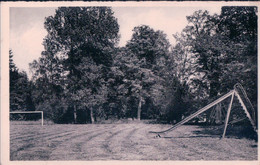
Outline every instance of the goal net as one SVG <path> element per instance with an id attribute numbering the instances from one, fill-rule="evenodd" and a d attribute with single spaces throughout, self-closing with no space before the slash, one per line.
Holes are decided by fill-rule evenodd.
<path id="1" fill-rule="evenodd" d="M 10 121 L 11 125 L 43 125 L 44 123 L 43 115 L 43 111 L 12 111 L 14 112 L 10 112 Z"/>

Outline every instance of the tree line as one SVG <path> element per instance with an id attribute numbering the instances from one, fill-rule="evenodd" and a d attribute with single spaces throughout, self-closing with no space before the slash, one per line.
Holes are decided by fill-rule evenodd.
<path id="1" fill-rule="evenodd" d="M 221 14 L 210 15 L 208 11 L 199 10 L 187 17 L 188 25 L 179 33 L 173 35 L 176 41 L 175 45 L 170 44 L 165 33 L 160 30 L 156 30 L 146 25 L 141 25 L 134 28 L 132 36 L 125 46 L 117 46 L 120 38 L 119 25 L 112 9 L 108 7 L 60 7 L 56 11 L 54 16 L 50 16 L 45 19 L 44 26 L 48 33 L 43 40 L 44 50 L 41 54 L 40 58 L 29 64 L 33 77 L 29 81 L 26 72 L 20 72 L 12 60 L 13 54 L 10 49 L 9 54 L 10 90 L 10 111 L 23 110 L 21 111 L 36 110 L 44 111 L 45 117 L 57 123 L 93 123 L 104 120 L 111 119 L 135 118 L 139 120 L 144 119 L 154 119 L 169 122 L 178 121 L 214 99 L 232 89 L 235 83 L 240 82 L 245 88 L 255 107 L 257 107 L 257 7 L 222 7 Z"/>

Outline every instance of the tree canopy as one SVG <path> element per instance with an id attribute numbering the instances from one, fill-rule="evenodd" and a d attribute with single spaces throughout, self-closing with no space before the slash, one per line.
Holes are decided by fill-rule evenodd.
<path id="1" fill-rule="evenodd" d="M 133 118 L 142 119 L 156 119 L 161 121 L 174 122 L 178 121 L 206 103 L 210 101 L 232 89 L 235 83 L 240 82 L 245 88 L 255 107 L 257 106 L 257 7 L 245 7 L 229 6 L 223 7 L 220 15 L 216 14 L 212 15 L 207 11 L 199 10 L 187 17 L 188 24 L 180 33 L 172 34 L 177 43 L 171 46 L 164 31 L 155 29 L 147 25 L 140 25 L 133 28 L 131 39 L 123 46 L 117 46 L 120 38 L 118 21 L 110 7 L 59 7 L 53 16 L 46 17 L 44 24 L 47 34 L 43 41 L 44 50 L 41 54 L 40 58 L 29 64 L 33 75 L 32 80 L 29 80 L 25 72 L 20 72 L 13 61 L 13 54 L 10 49 L 9 56 L 10 90 L 10 110 L 43 110 L 47 118 L 57 123 L 92 123 L 109 119 Z"/>

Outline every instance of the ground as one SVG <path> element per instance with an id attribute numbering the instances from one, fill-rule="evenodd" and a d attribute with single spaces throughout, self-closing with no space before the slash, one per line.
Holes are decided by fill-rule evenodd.
<path id="1" fill-rule="evenodd" d="M 242 137 L 228 136 L 224 139 L 220 139 L 221 132 L 216 133 L 216 131 L 207 129 L 203 126 L 185 125 L 178 128 L 166 134 L 162 134 L 160 138 L 156 138 L 154 134 L 149 133 L 150 130 L 156 131 L 165 129 L 170 127 L 171 125 L 136 123 L 129 123 L 125 124 L 92 124 L 81 125 L 63 124 L 46 125 L 42 126 L 38 125 L 10 125 L 10 160 L 257 160 L 257 148 L 258 144 L 255 140 Z"/>

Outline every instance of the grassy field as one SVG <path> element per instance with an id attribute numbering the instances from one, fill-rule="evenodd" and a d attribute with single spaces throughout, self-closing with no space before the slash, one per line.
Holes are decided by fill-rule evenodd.
<path id="1" fill-rule="evenodd" d="M 149 134 L 149 130 L 162 130 L 170 127 L 171 125 L 150 124 L 140 123 L 129 123 L 125 124 L 112 124 L 60 125 L 47 125 L 43 126 L 37 125 L 10 125 L 10 160 L 257 160 L 257 149 L 258 145 L 256 141 L 251 139 L 229 135 L 224 139 L 220 139 L 221 132 L 214 131 L 210 128 L 199 126 L 192 126 L 186 125 L 166 134 L 163 134 L 161 138 L 155 138 L 155 134 Z"/>

